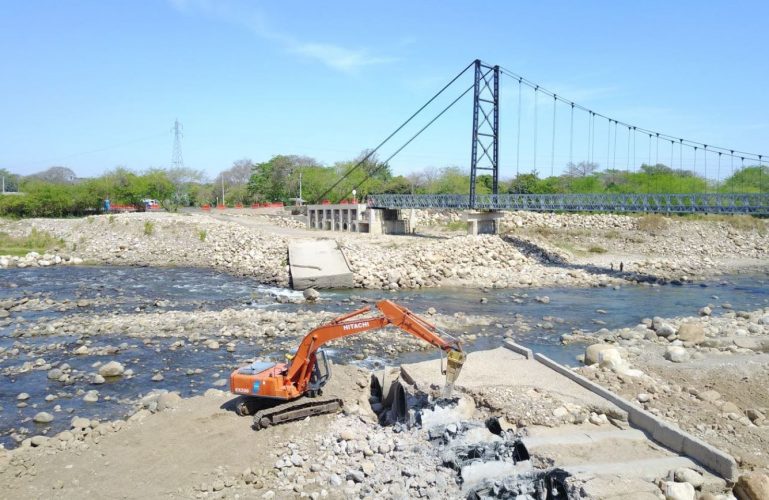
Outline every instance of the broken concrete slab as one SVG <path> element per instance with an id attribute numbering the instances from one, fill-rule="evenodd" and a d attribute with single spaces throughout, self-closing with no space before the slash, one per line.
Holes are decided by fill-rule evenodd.
<path id="1" fill-rule="evenodd" d="M 353 274 L 343 253 L 336 241 L 327 239 L 321 240 L 301 240 L 290 243 L 288 248 L 290 272 L 292 287 L 296 290 L 303 290 L 309 288 L 329 289 L 334 288 L 353 288 Z"/>
<path id="2" fill-rule="evenodd" d="M 542 388 L 555 395 L 564 403 L 569 402 L 592 408 L 596 411 L 601 411 L 608 414 L 624 414 L 622 410 L 610 402 L 536 361 L 505 348 L 501 347 L 496 349 L 469 353 L 458 379 L 455 384 L 456 388 L 475 389 L 497 386 L 513 387 L 522 391 L 532 388 Z M 420 384 L 443 386 L 445 379 L 440 370 L 440 358 L 430 361 L 401 365 L 401 376 L 408 382 L 416 381 Z"/>

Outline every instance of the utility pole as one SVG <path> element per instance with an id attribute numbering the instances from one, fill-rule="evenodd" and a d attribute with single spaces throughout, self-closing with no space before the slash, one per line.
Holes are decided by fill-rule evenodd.
<path id="1" fill-rule="evenodd" d="M 183 168 L 184 164 L 183 160 L 181 143 L 181 139 L 183 136 L 183 128 L 181 123 L 176 119 L 172 130 L 174 134 L 174 140 L 172 156 L 172 168 L 176 169 Z"/>
<path id="2" fill-rule="evenodd" d="M 299 202 L 300 206 L 303 202 L 302 193 L 302 172 L 300 169 L 299 174 Z"/>

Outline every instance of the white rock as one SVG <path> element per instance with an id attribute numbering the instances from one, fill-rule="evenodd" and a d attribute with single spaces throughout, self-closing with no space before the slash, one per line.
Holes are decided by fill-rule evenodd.
<path id="1" fill-rule="evenodd" d="M 39 412 L 34 416 L 33 421 L 37 423 L 49 423 L 53 421 L 54 419 L 53 415 L 49 413 L 45 412 Z"/>
<path id="2" fill-rule="evenodd" d="M 99 374 L 104 377 L 114 377 L 123 375 L 125 369 L 122 364 L 116 361 L 111 361 L 99 367 Z"/>
<path id="3" fill-rule="evenodd" d="M 686 482 L 679 483 L 675 482 L 667 481 L 664 484 L 664 492 L 666 500 L 695 500 L 695 490 L 693 486 Z"/>
<path id="4" fill-rule="evenodd" d="M 695 489 L 701 487 L 704 483 L 704 479 L 703 475 L 696 471 L 692 469 L 688 468 L 677 468 L 674 473 L 674 478 L 676 482 L 684 483 L 688 483 L 692 485 Z"/>
<path id="5" fill-rule="evenodd" d="M 98 401 L 99 399 L 99 395 L 98 391 L 94 390 L 91 390 L 86 393 L 83 398 L 83 401 L 89 403 L 93 403 Z"/>
<path id="6" fill-rule="evenodd" d="M 669 360 L 673 362 L 680 363 L 684 362 L 688 360 L 690 356 L 688 352 L 684 347 L 678 346 L 669 346 L 666 350 L 664 357 Z"/>

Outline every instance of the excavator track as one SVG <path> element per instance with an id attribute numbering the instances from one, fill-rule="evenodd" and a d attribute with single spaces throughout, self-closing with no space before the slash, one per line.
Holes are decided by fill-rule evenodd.
<path id="1" fill-rule="evenodd" d="M 253 426 L 254 430 L 259 430 L 270 426 L 303 419 L 307 417 L 338 412 L 342 409 L 344 403 L 342 399 L 338 398 L 331 398 L 318 397 L 314 398 L 302 398 L 270 408 L 257 411 L 254 415 L 254 421 Z"/>

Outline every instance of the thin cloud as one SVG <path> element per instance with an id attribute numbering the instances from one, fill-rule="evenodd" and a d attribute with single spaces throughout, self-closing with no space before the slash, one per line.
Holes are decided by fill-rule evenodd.
<path id="1" fill-rule="evenodd" d="M 320 61 L 327 66 L 345 72 L 353 72 L 364 67 L 374 65 L 390 63 L 397 59 L 390 57 L 371 56 L 366 49 L 352 50 L 334 44 L 314 43 L 298 43 L 288 50 L 291 52 Z"/>
<path id="2" fill-rule="evenodd" d="M 172 7 L 184 14 L 198 12 L 227 22 L 245 27 L 261 38 L 279 45 L 283 50 L 296 55 L 319 62 L 332 69 L 346 73 L 354 73 L 366 67 L 396 62 L 397 58 L 372 54 L 367 48 L 350 48 L 332 43 L 299 40 L 292 36 L 269 29 L 263 16 L 249 4 L 237 4 L 230 2 L 216 2 L 209 0 L 168 0 Z"/>

